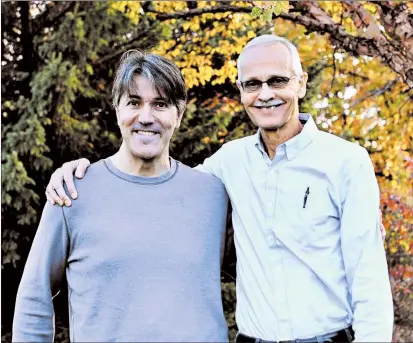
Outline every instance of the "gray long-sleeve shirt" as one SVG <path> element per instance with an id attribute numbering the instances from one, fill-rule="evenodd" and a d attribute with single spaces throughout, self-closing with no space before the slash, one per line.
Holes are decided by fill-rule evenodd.
<path id="1" fill-rule="evenodd" d="M 171 159 L 171 169 L 166 175 L 153 178 L 144 178 L 125 174 L 115 168 L 109 158 L 92 164 L 85 179 L 77 181 L 79 197 L 69 209 L 46 204 L 37 233 L 30 252 L 18 292 L 13 327 L 13 342 L 45 342 L 53 340 L 53 308 L 52 297 L 58 290 L 65 273 L 68 280 L 70 312 L 70 341 L 216 341 L 227 341 L 227 328 L 223 313 L 220 289 L 220 248 L 225 229 L 227 198 L 223 185 L 214 177 L 189 168 Z"/>

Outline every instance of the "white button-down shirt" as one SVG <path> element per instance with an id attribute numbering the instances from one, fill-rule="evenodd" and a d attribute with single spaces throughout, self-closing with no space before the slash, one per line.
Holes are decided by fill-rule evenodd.
<path id="1" fill-rule="evenodd" d="M 270 160 L 262 144 L 259 132 L 255 135 L 229 142 L 197 168 L 216 176 L 224 183 L 233 207 L 233 222 L 237 255 L 237 298 L 236 321 L 241 333 L 266 340 L 279 341 L 313 337 L 339 330 L 352 325 L 355 331 L 356 341 L 390 342 L 392 338 L 393 318 L 393 306 L 385 253 L 379 229 L 379 191 L 372 164 L 366 150 L 358 145 L 318 130 L 311 116 L 300 113 L 300 119 L 306 122 L 302 132 L 278 147 L 274 159 Z"/>

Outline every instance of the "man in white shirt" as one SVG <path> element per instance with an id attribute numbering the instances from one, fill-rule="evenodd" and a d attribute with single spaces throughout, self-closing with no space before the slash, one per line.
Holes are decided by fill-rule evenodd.
<path id="1" fill-rule="evenodd" d="M 318 130 L 311 116 L 299 113 L 298 99 L 305 97 L 307 75 L 302 69 L 297 50 L 289 41 L 277 36 L 265 35 L 251 40 L 243 50 L 238 60 L 238 86 L 243 104 L 250 118 L 259 128 L 255 135 L 229 142 L 197 168 L 216 176 L 224 183 L 232 204 L 237 260 L 237 301 L 236 318 L 239 331 L 237 342 L 282 341 L 315 342 L 328 341 L 339 342 L 390 342 L 392 338 L 393 316 L 392 298 L 384 249 L 380 233 L 379 191 L 372 164 L 366 150 L 358 145 Z M 47 189 L 47 196 L 52 201 L 60 201 L 65 196 L 61 181 L 66 180 L 69 191 L 73 191 L 72 172 L 77 167 L 77 175 L 84 174 L 89 161 L 82 159 L 67 164 L 55 172 Z"/>

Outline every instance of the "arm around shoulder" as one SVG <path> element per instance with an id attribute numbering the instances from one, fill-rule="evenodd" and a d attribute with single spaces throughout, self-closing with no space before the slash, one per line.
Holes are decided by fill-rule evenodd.
<path id="1" fill-rule="evenodd" d="M 205 173 L 208 173 L 216 177 L 222 181 L 223 183 L 223 164 L 225 160 L 224 157 L 224 153 L 225 145 L 222 146 L 222 147 L 211 156 L 208 158 L 206 158 L 204 162 L 193 169 L 195 169 Z"/>

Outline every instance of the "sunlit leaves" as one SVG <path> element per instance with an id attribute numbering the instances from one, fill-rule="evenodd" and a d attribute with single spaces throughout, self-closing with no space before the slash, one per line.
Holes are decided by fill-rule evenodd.
<path id="1" fill-rule="evenodd" d="M 273 19 L 273 15 L 277 16 L 281 14 L 283 12 L 288 12 L 289 8 L 289 2 L 287 1 L 274 1 L 269 4 L 266 2 L 260 1 L 258 1 L 254 3 L 256 6 L 252 8 L 252 9 L 251 13 L 253 17 L 256 17 L 268 22 L 269 22 Z"/>
<path id="2" fill-rule="evenodd" d="M 141 3 L 138 1 L 110 1 L 109 4 L 108 9 L 108 13 L 113 15 L 114 11 L 118 11 L 122 14 L 126 16 L 133 22 L 137 24 L 139 21 L 141 14 Z"/>
<path id="3" fill-rule="evenodd" d="M 34 229 L 40 207 L 39 203 L 48 175 L 65 160 L 86 156 L 96 160 L 113 152 L 119 143 L 119 133 L 110 100 L 110 89 L 117 60 L 124 49 L 141 48 L 158 53 L 174 61 L 184 73 L 190 97 L 187 111 L 172 144 L 172 156 L 191 165 L 195 165 L 217 150 L 223 143 L 254 133 L 256 130 L 238 100 L 236 59 L 249 40 L 260 34 L 271 33 L 286 37 L 297 46 L 304 69 L 310 74 L 307 95 L 302 101 L 300 109 L 313 115 L 320 128 L 358 143 L 368 149 L 374 164 L 381 191 L 381 203 L 387 235 L 386 242 L 393 286 L 396 291 L 408 289 L 412 278 L 407 259 L 412 254 L 413 230 L 413 107 L 412 94 L 398 76 L 377 59 L 369 57 L 352 57 L 339 46 L 331 46 L 328 36 L 315 32 L 310 33 L 302 26 L 281 18 L 295 3 L 284 1 L 230 1 L 196 1 L 197 10 L 229 5 L 247 8 L 243 13 L 224 12 L 199 14 L 193 17 L 156 21 L 157 15 L 151 11 L 173 14 L 190 12 L 189 4 L 184 1 L 114 1 L 109 2 L 78 2 L 51 27 L 46 28 L 33 38 L 36 59 L 32 59 L 34 72 L 31 76 L 18 63 L 21 48 L 17 42 L 5 45 L 4 62 L 9 64 L 2 71 L 3 89 L 2 118 L 5 123 L 2 127 L 2 175 L 7 175 L 2 181 L 2 213 L 8 227 L 3 236 L 3 263 L 19 264 L 18 243 L 24 236 L 22 226 Z M 375 2 L 362 2 L 363 10 L 359 21 L 354 21 L 341 1 L 319 1 L 317 5 L 348 33 L 365 36 L 369 34 L 368 25 L 378 21 L 379 7 Z M 21 34 L 20 25 L 13 25 L 4 34 L 8 40 Z M 13 9 L 18 5 L 7 1 L 2 8 Z M 227 314 L 231 325 L 234 315 L 230 310 Z M 25 88 L 29 88 L 28 95 L 22 95 Z M 233 294 L 232 290 L 225 290 L 227 296 Z M 406 4 L 413 10 L 413 3 Z M 56 164 L 52 167 L 52 157 Z"/>

